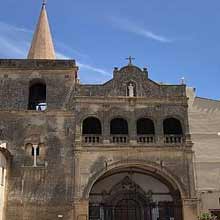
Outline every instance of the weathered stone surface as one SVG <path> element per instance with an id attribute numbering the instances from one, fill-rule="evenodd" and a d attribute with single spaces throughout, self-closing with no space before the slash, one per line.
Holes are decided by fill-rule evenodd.
<path id="1" fill-rule="evenodd" d="M 192 143 L 190 142 L 187 99 L 184 85 L 171 86 L 158 84 L 149 79 L 147 73 L 134 66 L 127 66 L 114 73 L 114 78 L 103 85 L 81 85 L 76 82 L 77 67 L 73 61 L 54 61 L 0 60 L 0 119 L 1 138 L 7 141 L 8 145 L 7 149 L 13 156 L 12 164 L 8 178 L 8 190 L 6 206 L 6 220 L 18 220 L 22 219 L 43 220 L 56 219 L 58 215 L 62 215 L 64 220 L 81 219 L 88 219 L 88 190 L 96 176 L 118 166 L 131 166 L 150 167 L 165 177 L 169 176 L 175 180 L 181 192 L 182 199 L 194 200 L 196 196 L 194 181 Z M 27 110 L 30 83 L 37 79 L 44 80 L 47 87 L 47 111 L 42 111 Z M 82 134 L 82 121 L 89 116 L 94 116 L 100 119 L 102 127 L 102 142 L 93 144 L 85 144 Z M 164 144 L 163 120 L 168 117 L 175 117 L 181 122 L 184 135 L 184 142 L 175 144 Z M 155 143 L 147 144 L 137 142 L 136 121 L 142 117 L 147 117 L 153 119 L 155 126 Z M 111 143 L 110 126 L 111 119 L 121 116 L 127 120 L 129 130 L 128 143 L 124 144 Z M 41 144 L 40 156 L 37 161 L 38 167 L 33 167 L 33 158 L 31 151 L 30 144 Z M 126 92 L 129 81 L 135 82 L 137 97 L 128 97 Z M 188 216 L 193 216 L 195 203 L 183 210 L 190 210 Z M 190 219 L 196 219 L 196 215 Z"/>
<path id="2" fill-rule="evenodd" d="M 194 144 L 193 150 L 195 151 L 195 160 L 196 180 L 198 193 L 200 198 L 200 202 L 199 207 L 201 211 L 206 212 L 210 210 L 218 210 L 220 206 L 219 202 L 220 194 L 220 153 L 219 149 L 220 143 L 220 101 L 196 97 L 195 92 L 192 88 L 188 88 L 189 100 L 189 108 L 190 130 Z"/>

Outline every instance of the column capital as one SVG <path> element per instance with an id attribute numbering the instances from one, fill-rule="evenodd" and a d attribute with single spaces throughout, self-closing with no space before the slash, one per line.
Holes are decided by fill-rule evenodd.
<path id="1" fill-rule="evenodd" d="M 182 200 L 183 206 L 188 206 L 197 205 L 199 200 L 198 198 L 183 198 Z"/>

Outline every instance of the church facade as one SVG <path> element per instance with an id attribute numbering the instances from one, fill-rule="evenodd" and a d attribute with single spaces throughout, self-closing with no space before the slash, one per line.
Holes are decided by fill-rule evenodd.
<path id="1" fill-rule="evenodd" d="M 198 215 L 202 197 L 198 196 L 196 173 L 194 167 L 194 155 L 193 142 L 196 142 L 199 149 L 201 139 L 196 134 L 198 126 L 192 127 L 194 118 L 193 114 L 197 115 L 197 111 L 195 97 L 189 99 L 189 92 L 184 84 L 176 85 L 162 85 L 151 80 L 146 68 L 142 69 L 132 64 L 131 57 L 127 66 L 113 69 L 113 79 L 101 85 L 89 85 L 81 84 L 78 79 L 78 68 L 74 60 L 56 60 L 45 4 L 43 4 L 38 24 L 27 59 L 19 60 L 14 59 L 6 60 L 0 59 L 0 193 L 0 220 L 50 220 L 54 219 L 75 220 L 196 220 Z M 217 101 L 216 113 L 218 118 L 219 105 Z M 219 140 L 216 136 L 215 147 Z M 191 128 L 195 132 L 191 137 Z M 218 125 L 212 129 L 218 129 Z"/>

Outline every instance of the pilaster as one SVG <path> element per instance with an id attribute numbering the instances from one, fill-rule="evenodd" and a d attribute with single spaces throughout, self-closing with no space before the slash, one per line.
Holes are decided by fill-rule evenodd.
<path id="1" fill-rule="evenodd" d="M 73 216 L 73 220 L 88 220 L 89 216 L 88 215 L 89 205 L 89 201 L 87 200 L 75 199 L 73 205 L 73 209 L 74 211 Z"/>
<path id="2" fill-rule="evenodd" d="M 196 199 L 183 199 L 183 219 L 186 220 L 198 220 L 197 209 L 198 200 Z"/>

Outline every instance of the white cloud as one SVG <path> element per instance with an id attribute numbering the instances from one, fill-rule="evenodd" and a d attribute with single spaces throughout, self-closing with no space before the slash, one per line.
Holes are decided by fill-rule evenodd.
<path id="1" fill-rule="evenodd" d="M 111 17 L 110 19 L 113 25 L 114 25 L 124 31 L 132 33 L 143 37 L 157 41 L 163 43 L 170 43 L 174 40 L 172 40 L 164 36 L 155 33 L 150 30 L 144 28 L 128 20 L 117 17 Z"/>
<path id="2" fill-rule="evenodd" d="M 70 60 L 71 58 L 59 52 L 56 52 L 56 55 L 57 59 L 62 59 L 60 60 L 65 59 L 63 60 L 67 59 L 65 60 Z"/>
<path id="3" fill-rule="evenodd" d="M 77 64 L 80 68 L 89 70 L 95 72 L 102 74 L 104 76 L 112 76 L 110 73 L 103 69 L 95 67 L 90 65 L 77 62 Z"/>
<path id="4" fill-rule="evenodd" d="M 12 58 L 22 58 L 26 57 L 27 52 L 29 45 L 30 47 L 29 42 L 32 36 L 31 31 L 24 28 L 15 27 L 15 26 L 2 22 L 0 22 L 0 55 L 1 57 Z"/>
<path id="5" fill-rule="evenodd" d="M 83 69 L 90 70 L 90 71 L 99 73 L 105 76 L 111 76 L 111 74 L 105 70 L 100 68 L 95 67 L 91 65 L 86 64 L 79 62 L 75 63 L 81 68 L 79 69 Z M 71 59 L 71 58 L 61 53 L 56 53 L 58 59 Z"/>
<path id="6" fill-rule="evenodd" d="M 56 47 L 57 47 L 63 50 L 64 52 L 65 50 L 68 54 L 72 54 L 75 58 L 75 56 L 80 58 L 84 58 L 88 59 L 90 57 L 86 54 L 82 53 L 83 52 L 76 50 L 74 47 L 74 49 L 62 42 L 56 40 Z"/>
<path id="7" fill-rule="evenodd" d="M 0 21 L 0 30 L 3 31 L 3 30 L 7 31 L 11 31 L 15 32 L 16 31 L 18 32 L 31 33 L 32 35 L 33 31 L 25 28 L 19 27 L 14 26 L 7 23 L 3 22 Z"/>
<path id="8" fill-rule="evenodd" d="M 30 46 L 33 33 L 33 31 L 27 29 L 14 26 L 0 21 L 0 56 L 5 58 L 26 58 L 27 56 L 28 50 Z M 77 62 L 77 64 L 80 68 L 81 70 L 92 71 L 107 77 L 111 76 L 111 74 L 110 74 L 105 70 L 83 62 Z M 67 53 L 72 54 L 79 57 L 88 57 L 88 55 L 83 54 L 60 42 L 58 42 L 59 48 L 60 46 L 61 51 L 67 51 Z M 57 51 L 56 54 L 58 59 L 74 59 L 62 52 Z"/>
<path id="9" fill-rule="evenodd" d="M 6 56 L 11 56 L 9 55 L 13 54 L 17 56 L 18 54 L 19 58 L 21 55 L 22 57 L 25 56 L 25 53 L 23 49 L 18 47 L 18 46 L 15 45 L 15 42 L 9 41 L 5 38 L 0 36 L 0 46 L 1 54 L 4 54 L 4 52 Z"/>

